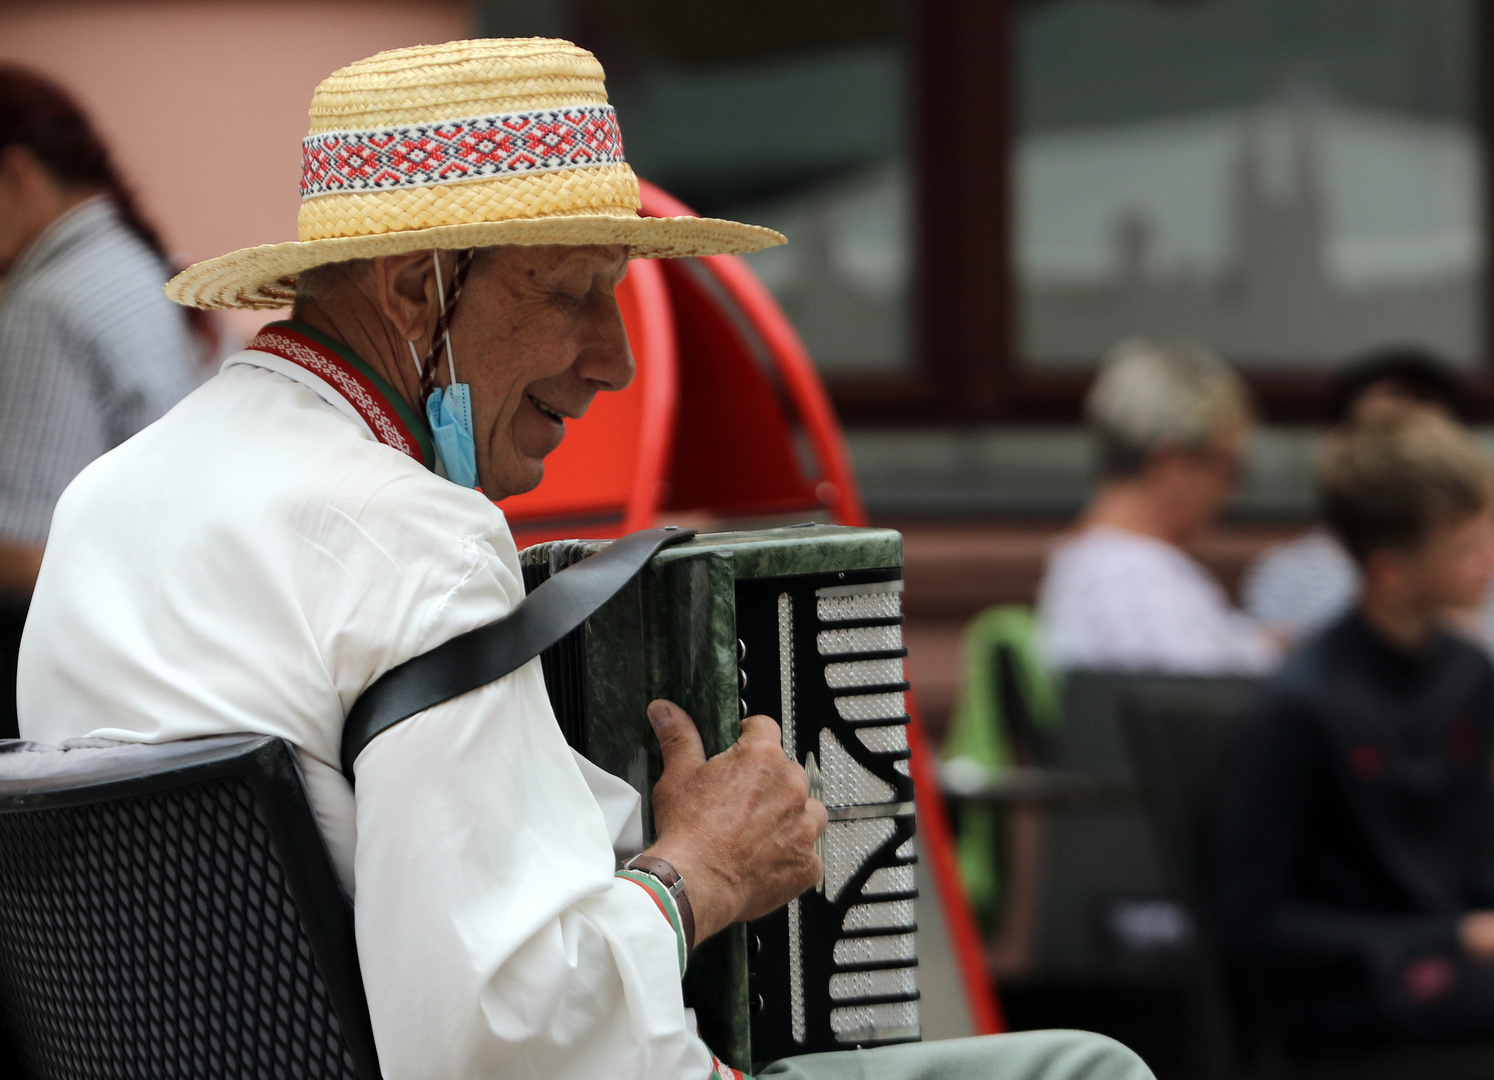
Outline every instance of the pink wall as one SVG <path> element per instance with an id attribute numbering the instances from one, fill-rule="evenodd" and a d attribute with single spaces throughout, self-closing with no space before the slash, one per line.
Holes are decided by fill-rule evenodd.
<path id="1" fill-rule="evenodd" d="M 383 49 L 462 38 L 471 34 L 467 0 L 218 0 L 135 2 L 50 0 L 44 3 L 0 3 L 0 59 L 24 63 L 59 80 L 80 98 L 110 142 L 122 167 L 177 259 L 186 263 L 248 245 L 294 239 L 301 138 L 305 135 L 309 100 L 316 84 L 334 69 Z M 257 315 L 233 323 L 243 333 L 264 319 Z"/>

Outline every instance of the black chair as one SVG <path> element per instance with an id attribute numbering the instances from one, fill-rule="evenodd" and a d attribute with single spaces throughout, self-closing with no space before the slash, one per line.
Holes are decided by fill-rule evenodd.
<path id="1" fill-rule="evenodd" d="M 1228 687 L 1245 696 L 1253 692 L 1258 682 L 1243 678 L 1218 679 L 1112 671 L 1072 671 L 1063 678 L 1064 720 L 1049 757 L 1054 769 L 1066 775 L 1086 777 L 1108 797 L 1053 807 L 1047 818 L 1036 967 L 1041 976 L 1097 986 L 1176 986 L 1184 976 L 1179 951 L 1166 941 L 1130 940 L 1119 931 L 1131 914 L 1175 908 L 1173 889 L 1163 869 L 1147 812 L 1140 801 L 1136 774 L 1121 719 L 1122 704 L 1133 691 L 1154 688 L 1187 694 L 1199 687 Z"/>
<path id="2" fill-rule="evenodd" d="M 300 1080 L 379 1080 L 379 1070 L 357 960 L 350 903 L 337 880 L 293 750 L 276 737 L 234 735 L 150 746 L 92 742 L 63 749 L 16 741 L 0 741 L 0 1002 L 26 1072 L 32 1078 L 296 1078 Z"/>
<path id="3" fill-rule="evenodd" d="M 1265 1027 L 1253 1019 L 1215 944 L 1206 899 L 1206 861 L 1223 761 L 1253 696 L 1254 684 L 1244 680 L 1201 680 L 1172 683 L 1137 684 L 1127 690 L 1121 703 L 1121 718 L 1169 887 L 1187 908 L 1194 927 L 1189 972 L 1193 986 L 1194 1029 L 1200 1034 L 1194 1071 L 1212 1080 L 1249 1076 L 1325 1080 L 1469 1080 L 1494 1076 L 1494 1046 L 1483 1044 L 1412 1045 L 1294 1059 L 1284 1055 Z"/>

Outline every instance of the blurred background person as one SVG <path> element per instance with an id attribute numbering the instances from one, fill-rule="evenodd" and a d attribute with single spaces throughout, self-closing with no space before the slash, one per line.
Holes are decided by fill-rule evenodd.
<path id="1" fill-rule="evenodd" d="M 1213 870 L 1218 928 L 1262 1016 L 1294 1048 L 1352 1047 L 1384 1042 L 1494 1038 L 1494 800 L 1491 796 L 1491 748 L 1494 744 L 1494 669 L 1485 653 L 1442 627 L 1443 612 L 1478 601 L 1494 579 L 1494 475 L 1485 454 L 1462 428 L 1425 407 L 1341 428 L 1328 443 L 1321 479 L 1328 524 L 1358 566 L 1360 583 L 1353 608 L 1286 663 L 1244 725 L 1226 772 Z"/>
<path id="2" fill-rule="evenodd" d="M 1268 548 L 1246 572 L 1241 589 L 1243 608 L 1264 624 L 1282 630 L 1294 641 L 1304 640 L 1343 614 L 1351 605 L 1358 587 L 1358 572 L 1351 556 L 1321 523 L 1293 540 Z M 1416 406 L 1437 409 L 1449 417 L 1462 420 L 1457 379 L 1444 363 L 1423 349 L 1399 348 L 1381 351 L 1348 368 L 1339 379 L 1328 415 L 1333 428 L 1342 430 L 1380 421 L 1392 413 Z"/>
<path id="3" fill-rule="evenodd" d="M 48 80 L 14 65 L 0 65 L 0 735 L 16 737 L 14 690 L 16 651 L 56 500 L 65 486 L 91 461 L 159 417 L 199 382 L 212 347 L 210 323 L 194 322 L 161 293 L 171 271 L 158 233 L 142 216 L 88 118 L 66 92 Z"/>
<path id="4" fill-rule="evenodd" d="M 1100 450 L 1101 481 L 1074 534 L 1052 552 L 1039 592 L 1038 611 L 1043 654 L 1049 664 L 1060 669 L 1111 669 L 1203 674 L 1252 673 L 1270 669 L 1280 657 L 1276 639 L 1253 619 L 1232 607 L 1221 585 L 1178 545 L 1214 518 L 1236 487 L 1252 418 L 1243 381 L 1222 361 L 1197 345 L 1127 342 L 1111 351 L 1087 400 L 1086 411 Z"/>

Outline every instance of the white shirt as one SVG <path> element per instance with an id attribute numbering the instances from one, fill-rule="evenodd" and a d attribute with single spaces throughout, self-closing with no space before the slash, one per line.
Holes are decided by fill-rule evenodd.
<path id="1" fill-rule="evenodd" d="M 1279 661 L 1279 649 L 1259 623 L 1233 608 L 1219 583 L 1199 563 L 1175 546 L 1155 538 L 1107 526 L 1095 526 L 1065 541 L 1052 552 L 1038 597 L 1040 639 L 1045 661 L 1059 669 L 1123 670 L 1202 675 L 1253 674 L 1268 671 Z"/>
<path id="2" fill-rule="evenodd" d="M 482 495 L 444 480 L 379 441 L 327 383 L 275 357 L 246 351 L 158 422 L 86 467 L 59 501 L 21 648 L 18 701 L 23 736 L 52 743 L 84 735 L 155 743 L 228 731 L 281 736 L 297 746 L 324 832 L 354 904 L 360 962 L 381 1066 L 389 1080 L 512 1076 L 706 1079 L 713 1064 L 681 999 L 678 937 L 646 890 L 614 875 L 618 854 L 641 845 L 637 793 L 572 753 L 553 718 L 537 660 L 500 680 L 414 717 L 374 740 L 358 758 L 356 796 L 337 768 L 345 713 L 363 690 L 390 667 L 508 612 L 524 595 L 515 547 L 502 513 Z"/>

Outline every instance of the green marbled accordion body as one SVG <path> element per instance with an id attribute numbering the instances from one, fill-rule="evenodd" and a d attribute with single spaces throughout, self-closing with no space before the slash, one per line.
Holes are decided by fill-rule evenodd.
<path id="1" fill-rule="evenodd" d="M 914 1040 L 920 1036 L 916 985 L 913 786 L 909 773 L 901 622 L 901 536 L 890 530 L 811 525 L 788 528 L 703 535 L 663 550 L 627 587 L 542 658 L 549 695 L 568 742 L 590 760 L 630 782 L 643 796 L 645 837 L 653 838 L 650 793 L 662 764 L 644 709 L 657 696 L 675 700 L 696 719 L 708 754 L 718 753 L 737 739 L 741 716 L 763 712 L 781 723 L 786 752 L 804 765 L 829 811 L 823 883 L 777 912 L 745 926 L 735 926 L 697 947 L 685 980 L 686 1001 L 696 1009 L 702 1034 L 720 1057 L 741 1070 L 785 1056 Z M 527 589 L 605 545 L 605 541 L 556 541 L 521 552 Z"/>

